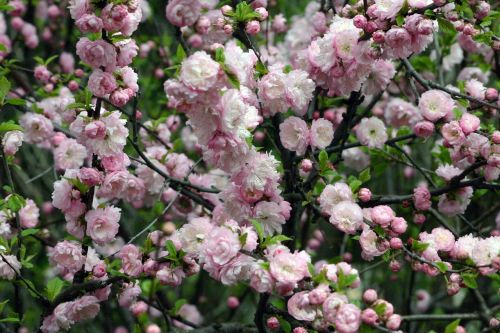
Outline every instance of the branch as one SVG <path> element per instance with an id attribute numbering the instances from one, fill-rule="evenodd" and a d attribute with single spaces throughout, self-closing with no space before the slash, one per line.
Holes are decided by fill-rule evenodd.
<path id="1" fill-rule="evenodd" d="M 426 90 L 437 89 L 446 92 L 452 96 L 452 97 L 466 99 L 472 102 L 498 110 L 500 110 L 500 106 L 492 104 L 465 94 L 460 93 L 447 88 L 435 82 L 428 80 L 424 78 L 418 73 L 416 71 L 408 60 L 409 59 L 402 59 L 403 63 L 410 75 L 414 77 Z"/>

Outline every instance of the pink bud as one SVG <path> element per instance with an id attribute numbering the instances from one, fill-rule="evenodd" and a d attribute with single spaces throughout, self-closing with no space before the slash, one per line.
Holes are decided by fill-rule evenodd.
<path id="1" fill-rule="evenodd" d="M 480 126 L 480 119 L 476 116 L 469 113 L 464 113 L 461 118 L 460 121 L 460 126 L 463 132 L 467 135 L 477 130 Z"/>
<path id="2" fill-rule="evenodd" d="M 465 24 L 463 29 L 463 33 L 466 35 L 470 35 L 469 36 L 473 35 L 474 31 L 474 27 L 470 24 Z"/>
<path id="3" fill-rule="evenodd" d="M 260 32 L 260 24 L 258 21 L 254 20 L 247 22 L 245 29 L 246 32 L 251 35 L 254 35 Z"/>
<path id="4" fill-rule="evenodd" d="M 232 7 L 228 5 L 225 5 L 221 7 L 221 13 L 224 15 L 226 15 L 232 11 L 233 11 L 233 8 Z"/>
<path id="5" fill-rule="evenodd" d="M 342 256 L 342 260 L 348 263 L 350 263 L 352 260 L 352 254 L 349 252 L 345 252 Z"/>
<path id="6" fill-rule="evenodd" d="M 335 120 L 335 114 L 334 110 L 329 109 L 324 112 L 324 118 L 332 122 L 336 121 Z"/>
<path id="7" fill-rule="evenodd" d="M 142 301 L 139 301 L 131 305 L 130 309 L 133 315 L 137 317 L 144 313 L 146 313 L 148 309 L 148 304 Z"/>
<path id="8" fill-rule="evenodd" d="M 51 214 L 53 212 L 54 208 L 51 202 L 44 202 L 42 205 L 42 212 L 47 215 Z"/>
<path id="9" fill-rule="evenodd" d="M 236 309 L 239 305 L 240 303 L 238 298 L 233 296 L 229 296 L 227 300 L 227 304 L 228 308 L 232 309 Z"/>
<path id="10" fill-rule="evenodd" d="M 391 222 L 391 228 L 395 233 L 400 234 L 404 233 L 406 231 L 407 227 L 407 223 L 405 219 L 401 217 L 395 217 Z"/>
<path id="11" fill-rule="evenodd" d="M 370 200 L 372 195 L 371 191 L 367 188 L 361 188 L 359 191 L 358 195 L 359 199 L 363 202 L 366 202 Z"/>
<path id="12" fill-rule="evenodd" d="M 225 24 L 223 28 L 224 32 L 228 35 L 231 35 L 234 31 L 233 26 L 231 24 L 227 24 L 226 25 Z"/>
<path id="13" fill-rule="evenodd" d="M 68 88 L 73 92 L 79 89 L 79 85 L 75 80 L 71 80 L 68 84 Z"/>
<path id="14" fill-rule="evenodd" d="M 203 16 L 198 19 L 196 26 L 196 28 L 197 32 L 204 35 L 208 33 L 211 23 L 210 19 L 206 16 Z"/>
<path id="15" fill-rule="evenodd" d="M 269 14 L 268 15 L 268 11 L 263 7 L 260 7 L 255 9 L 255 12 L 260 15 L 260 20 L 263 21 L 267 19 Z"/>
<path id="16" fill-rule="evenodd" d="M 51 141 L 52 145 L 56 146 L 60 145 L 63 141 L 67 139 L 66 135 L 64 133 L 60 132 L 57 132 L 52 136 Z"/>
<path id="17" fill-rule="evenodd" d="M 420 225 L 424 223 L 426 219 L 425 215 L 421 214 L 415 214 L 414 217 L 414 221 L 413 219 L 414 223 L 415 223 Z"/>
<path id="18" fill-rule="evenodd" d="M 161 330 L 159 326 L 155 324 L 151 324 L 146 328 L 146 332 L 144 333 L 161 333 Z"/>
<path id="19" fill-rule="evenodd" d="M 292 333 L 308 333 L 306 329 L 302 327 L 297 327 L 293 329 Z"/>
<path id="20" fill-rule="evenodd" d="M 365 16 L 357 14 L 353 19 L 354 26 L 360 29 L 364 29 L 367 23 L 367 20 Z"/>
<path id="21" fill-rule="evenodd" d="M 79 170 L 78 174 L 78 178 L 79 178 L 81 182 L 88 186 L 95 186 L 101 184 L 103 180 L 103 178 L 99 171 L 93 168 L 84 167 Z"/>
<path id="22" fill-rule="evenodd" d="M 401 322 L 401 316 L 396 314 L 392 314 L 388 319 L 386 323 L 386 327 L 390 330 L 398 330 L 400 326 Z"/>
<path id="23" fill-rule="evenodd" d="M 307 159 L 303 159 L 301 162 L 300 167 L 302 171 L 306 173 L 310 172 L 313 168 L 313 164 L 311 160 Z"/>
<path id="24" fill-rule="evenodd" d="M 203 44 L 203 40 L 200 34 L 194 34 L 190 36 L 187 41 L 189 45 L 193 47 L 194 48 L 201 48 L 201 47 Z"/>
<path id="25" fill-rule="evenodd" d="M 394 272 L 398 272 L 401 268 L 401 264 L 400 262 L 396 260 L 392 260 L 389 264 L 390 269 Z"/>
<path id="26" fill-rule="evenodd" d="M 81 78 L 79 77 L 83 77 L 85 74 L 83 70 L 81 69 L 76 69 L 74 72 L 75 76 Z"/>
<path id="27" fill-rule="evenodd" d="M 17 31 L 21 31 L 25 23 L 23 19 L 19 17 L 13 17 L 11 21 L 11 26 L 13 30 Z"/>
<path id="28" fill-rule="evenodd" d="M 365 32 L 370 34 L 374 32 L 378 29 L 378 27 L 376 23 L 372 21 L 370 21 L 366 23 L 364 27 Z"/>
<path id="29" fill-rule="evenodd" d="M 165 74 L 163 70 L 160 68 L 156 68 L 154 72 L 154 74 L 157 79 L 161 79 L 163 78 Z"/>
<path id="30" fill-rule="evenodd" d="M 378 30 L 374 32 L 372 36 L 374 42 L 380 44 L 384 43 L 385 39 L 385 33 L 383 31 L 379 30 Z"/>
<path id="31" fill-rule="evenodd" d="M 321 246 L 321 242 L 314 238 L 313 238 L 308 241 L 307 246 L 309 249 L 314 251 L 318 249 Z"/>
<path id="32" fill-rule="evenodd" d="M 280 326 L 279 320 L 275 317 L 273 316 L 268 318 L 266 323 L 268 328 L 272 330 L 275 330 L 279 328 Z"/>
<path id="33" fill-rule="evenodd" d="M 106 126 L 103 121 L 97 120 L 86 125 L 84 130 L 85 136 L 91 139 L 104 139 L 106 135 Z"/>
<path id="34" fill-rule="evenodd" d="M 373 289 L 367 289 L 363 294 L 363 301 L 367 304 L 371 304 L 375 302 L 378 298 L 377 292 Z"/>
<path id="35" fill-rule="evenodd" d="M 485 98 L 489 101 L 493 102 L 497 100 L 499 95 L 497 89 L 493 88 L 488 88 L 485 93 Z"/>
<path id="36" fill-rule="evenodd" d="M 61 12 L 59 7 L 55 5 L 51 5 L 48 9 L 47 12 L 48 16 L 53 19 L 58 17 L 59 15 L 60 17 Z"/>
<path id="37" fill-rule="evenodd" d="M 376 324 L 378 320 L 378 316 L 376 312 L 372 309 L 370 308 L 364 309 L 361 315 L 361 318 L 363 322 L 364 323 L 371 326 Z"/>
<path id="38" fill-rule="evenodd" d="M 402 240 L 400 238 L 396 237 L 390 239 L 390 245 L 391 249 L 397 250 L 402 248 L 403 246 Z"/>
<path id="39" fill-rule="evenodd" d="M 92 271 L 92 274 L 97 278 L 101 278 L 105 276 L 106 274 L 106 265 L 104 262 L 100 262 L 96 265 L 95 265 Z"/>
<path id="40" fill-rule="evenodd" d="M 434 124 L 431 122 L 427 121 L 423 120 L 425 121 L 421 121 L 416 124 L 415 123 L 414 130 L 415 134 L 419 137 L 427 138 L 431 136 L 434 132 L 435 128 Z"/>

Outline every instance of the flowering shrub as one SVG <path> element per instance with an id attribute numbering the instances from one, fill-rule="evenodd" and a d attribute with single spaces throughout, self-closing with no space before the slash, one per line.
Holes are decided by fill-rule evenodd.
<path id="1" fill-rule="evenodd" d="M 498 3 L 479 0 L 248 1 L 188 0 L 153 1 L 139 0 L 0 0 L 0 147 L 2 196 L 0 200 L 0 332 L 9 332 L 201 332 L 336 332 L 340 333 L 395 332 L 498 332 L 500 328 L 500 149 L 499 110 L 500 40 Z"/>

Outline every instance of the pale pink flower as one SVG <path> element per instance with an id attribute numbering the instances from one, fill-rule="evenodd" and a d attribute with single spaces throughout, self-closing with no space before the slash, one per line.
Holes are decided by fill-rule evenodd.
<path id="1" fill-rule="evenodd" d="M 84 321 L 92 319 L 97 316 L 100 310 L 99 301 L 96 297 L 92 296 L 82 296 L 71 303 L 69 314 L 70 319 L 76 322 Z"/>
<path id="2" fill-rule="evenodd" d="M 337 312 L 335 320 L 335 324 L 336 330 L 340 333 L 357 333 L 361 324 L 361 310 L 353 304 L 344 304 L 340 306 Z"/>
<path id="3" fill-rule="evenodd" d="M 282 230 L 282 225 L 286 223 L 286 219 L 282 212 L 282 207 L 275 202 L 261 201 L 254 208 L 254 218 L 261 223 L 264 230 L 265 235 L 272 235 L 276 233 L 280 234 Z"/>
<path id="4" fill-rule="evenodd" d="M 83 37 L 76 43 L 76 52 L 79 57 L 86 63 L 95 69 L 99 69 L 103 67 L 107 72 L 113 72 L 116 68 L 116 60 L 117 54 L 114 46 L 111 44 L 101 39 L 95 40 L 97 41 L 92 41 L 85 37 Z"/>
<path id="5" fill-rule="evenodd" d="M 286 149 L 297 152 L 298 155 L 303 155 L 306 150 L 310 140 L 310 136 L 309 129 L 306 123 L 301 119 L 297 117 L 293 116 L 288 118 L 279 126 L 280 132 L 280 138 L 281 142 Z"/>
<path id="6" fill-rule="evenodd" d="M 482 100 L 486 99 L 485 98 L 486 87 L 483 84 L 483 83 L 475 79 L 471 79 L 465 82 L 465 91 L 471 96 L 478 99 Z"/>
<path id="7" fill-rule="evenodd" d="M 459 214 L 463 214 L 470 202 L 473 194 L 473 187 L 464 187 L 453 192 L 446 194 L 441 195 L 439 199 L 438 206 L 438 210 L 442 213 L 448 216 L 453 216 Z"/>
<path id="8" fill-rule="evenodd" d="M 120 31 L 125 24 L 129 15 L 127 6 L 123 4 L 118 4 L 108 3 L 102 10 L 100 16 L 102 20 L 104 28 L 109 32 L 113 32 Z"/>
<path id="9" fill-rule="evenodd" d="M 444 124 L 442 128 L 441 129 L 441 133 L 444 139 L 451 145 L 460 145 L 464 143 L 465 139 L 465 134 L 464 134 L 460 125 L 458 121 L 451 121 L 451 122 Z"/>
<path id="10" fill-rule="evenodd" d="M 342 305 L 346 304 L 349 301 L 345 295 L 335 292 L 334 291 L 323 303 L 322 308 L 324 317 L 326 321 L 332 324 L 335 322 L 337 315 L 338 311 Z"/>
<path id="11" fill-rule="evenodd" d="M 52 194 L 52 200 L 53 206 L 59 209 L 64 213 L 70 217 L 77 218 L 85 212 L 86 208 L 85 204 L 81 201 L 81 194 L 78 190 L 74 189 L 70 182 L 66 179 L 62 179 L 54 182 L 54 190 Z M 71 178 L 71 174 L 67 172 L 64 176 Z"/>
<path id="12" fill-rule="evenodd" d="M 200 91 L 207 91 L 215 86 L 219 78 L 220 65 L 216 62 L 204 51 L 198 51 L 183 61 L 180 73 L 180 81 L 188 87 Z"/>
<path id="13" fill-rule="evenodd" d="M 127 307 L 129 307 L 135 302 L 137 298 L 141 293 L 141 289 L 138 283 L 124 283 L 120 292 L 118 296 L 118 302 L 121 307 L 129 308 Z"/>
<path id="14" fill-rule="evenodd" d="M 69 3 L 69 9 L 71 17 L 75 20 L 77 20 L 82 16 L 85 14 L 90 12 L 92 8 L 90 0 L 70 0 Z"/>
<path id="15" fill-rule="evenodd" d="M 429 90 L 422 94 L 418 106 L 424 118 L 432 122 L 435 122 L 444 117 L 452 113 L 455 106 L 454 102 L 450 95 L 446 93 L 439 90 Z"/>
<path id="16" fill-rule="evenodd" d="M 387 131 L 385 126 L 383 122 L 379 119 L 375 117 L 371 117 L 369 118 L 363 118 L 356 130 L 356 135 L 361 143 L 371 148 L 381 148 L 388 139 Z"/>
<path id="17" fill-rule="evenodd" d="M 375 0 L 375 9 L 373 12 L 374 15 L 380 19 L 391 19 L 395 18 L 398 13 L 404 5 L 404 0 Z M 340 332 L 343 333 L 345 332 Z"/>
<path id="18" fill-rule="evenodd" d="M 202 243 L 208 234 L 210 233 L 214 226 L 211 224 L 209 219 L 205 217 L 199 217 L 191 220 L 185 224 L 178 230 L 177 234 L 182 245 L 183 250 L 188 254 L 197 255 L 200 251 Z"/>
<path id="19" fill-rule="evenodd" d="M 18 213 L 19 213 L 20 223 L 22 228 L 35 228 L 39 221 L 40 210 L 39 209 L 33 200 L 29 199 L 26 200 L 26 205 L 20 209 Z"/>
<path id="20" fill-rule="evenodd" d="M 119 252 L 118 256 L 122 261 L 122 269 L 125 274 L 135 277 L 140 275 L 142 271 L 142 255 L 139 250 L 135 245 L 131 244 L 127 244 Z"/>
<path id="21" fill-rule="evenodd" d="M 363 230 L 360 236 L 359 242 L 362 249 L 362 258 L 369 261 L 373 260 L 373 258 L 377 256 L 381 256 L 385 251 L 379 249 L 378 244 L 378 237 L 376 233 L 369 228 Z"/>
<path id="22" fill-rule="evenodd" d="M 433 243 L 432 245 L 436 250 L 441 251 L 450 252 L 453 248 L 455 243 L 455 239 L 452 233 L 448 230 L 444 228 L 440 227 L 433 229 L 431 235 L 432 235 Z"/>
<path id="23" fill-rule="evenodd" d="M 384 117 L 387 123 L 395 127 L 408 126 L 412 126 L 423 119 L 417 107 L 410 103 L 399 98 L 391 98 L 389 102 L 386 106 L 384 110 Z"/>
<path id="24" fill-rule="evenodd" d="M 384 205 L 380 205 L 375 207 L 370 211 L 372 221 L 377 224 L 385 228 L 389 226 L 391 222 L 395 217 L 395 213 L 394 212 L 389 206 Z"/>
<path id="25" fill-rule="evenodd" d="M 292 284 L 292 285 L 309 276 L 308 265 L 311 260 L 308 254 L 304 251 L 292 253 L 283 251 L 276 254 L 270 259 L 270 268 L 269 270 L 273 278 L 278 282 L 284 284 Z"/>
<path id="26" fill-rule="evenodd" d="M 415 188 L 414 191 L 413 197 L 414 205 L 417 210 L 424 211 L 428 210 L 431 206 L 431 195 L 427 187 L 422 185 Z"/>
<path id="27" fill-rule="evenodd" d="M 96 33 L 100 32 L 103 28 L 103 23 L 101 19 L 94 14 L 84 14 L 77 20 L 75 22 L 76 27 L 82 32 L 87 33 Z"/>
<path id="28" fill-rule="evenodd" d="M 461 174 L 463 170 L 448 164 L 443 164 L 445 165 L 440 165 L 436 170 L 436 174 L 447 181 L 449 181 L 453 178 Z"/>
<path id="29" fill-rule="evenodd" d="M 22 115 L 18 123 L 24 128 L 25 141 L 33 144 L 40 143 L 50 138 L 53 133 L 54 127 L 50 120 L 43 116 L 39 114 L 29 112 Z"/>
<path id="30" fill-rule="evenodd" d="M 7 262 L 6 263 L 2 257 L 0 260 L 0 277 L 3 279 L 12 280 L 17 276 L 15 275 L 19 274 L 22 266 L 21 264 L 16 257 L 17 256 L 11 255 L 3 254 L 3 256 Z"/>
<path id="31" fill-rule="evenodd" d="M 200 16 L 201 12 L 201 4 L 199 0 L 173 0 L 168 2 L 168 4 L 166 7 L 166 16 L 170 23 L 174 25 L 179 27 L 190 26 L 194 24 Z"/>
<path id="32" fill-rule="evenodd" d="M 122 41 L 118 43 L 117 42 L 118 50 L 117 61 L 117 65 L 121 67 L 127 66 L 132 63 L 132 59 L 137 56 L 139 49 L 134 39 L 130 39 L 128 40 Z"/>
<path id="33" fill-rule="evenodd" d="M 472 114 L 468 113 L 464 113 L 461 118 L 460 121 L 460 126 L 464 134 L 467 135 L 471 133 L 476 131 L 480 126 L 480 119 L 476 116 Z"/>
<path id="34" fill-rule="evenodd" d="M 330 215 L 332 213 L 334 206 L 343 201 L 353 201 L 353 195 L 352 191 L 346 183 L 338 182 L 333 185 L 327 184 L 323 190 L 319 198 L 320 207 L 323 212 Z"/>
<path id="35" fill-rule="evenodd" d="M 289 105 L 294 110 L 297 115 L 302 116 L 306 113 L 308 104 L 312 98 L 315 87 L 314 83 L 309 77 L 308 73 L 302 70 L 293 70 L 286 75 L 286 83 L 285 94 L 284 96 L 286 101 Z"/>
<path id="36" fill-rule="evenodd" d="M 197 325 L 201 325 L 203 322 L 203 317 L 196 306 L 191 304 L 183 304 L 177 313 L 180 317 L 189 322 Z M 192 328 L 176 320 L 173 320 L 173 323 L 175 327 L 188 330 Z"/>
<path id="37" fill-rule="evenodd" d="M 113 240 L 118 232 L 119 226 L 119 222 L 121 214 L 120 209 L 113 206 L 107 206 L 104 208 L 99 208 L 88 211 L 85 216 L 85 220 L 87 223 L 87 227 L 86 232 L 88 236 L 90 236 L 93 241 L 100 245 L 104 245 L 104 244 Z"/>
<path id="38" fill-rule="evenodd" d="M 258 292 L 262 293 L 267 292 L 271 292 L 273 288 L 274 284 L 274 279 L 271 275 L 269 271 L 259 266 L 252 270 L 250 281 L 250 286 Z"/>
<path id="39" fill-rule="evenodd" d="M 411 41 L 412 37 L 406 29 L 399 27 L 393 27 L 385 33 L 385 42 L 387 46 L 386 52 L 388 57 L 395 58 L 405 58 L 409 56 L 412 52 L 411 45 Z"/>
<path id="40" fill-rule="evenodd" d="M 79 271 L 85 263 L 85 258 L 82 253 L 82 249 L 81 245 L 75 242 L 71 241 L 64 240 L 56 244 L 56 245 L 52 250 L 50 257 L 53 262 L 62 267 L 73 273 Z"/>
<path id="41" fill-rule="evenodd" d="M 109 94 L 113 92 L 118 86 L 115 78 L 112 73 L 104 72 L 100 69 L 95 69 L 92 73 L 89 78 L 88 85 L 89 90 L 97 97 L 104 97 Z"/>
<path id="42" fill-rule="evenodd" d="M 200 260 L 207 265 L 216 266 L 220 266 L 226 264 L 237 255 L 241 247 L 238 235 L 227 227 L 223 226 L 221 227 L 215 227 L 206 237 L 201 247 Z"/>
<path id="43" fill-rule="evenodd" d="M 24 139 L 24 135 L 23 132 L 19 131 L 11 131 L 4 133 L 4 134 L 2 138 L 2 145 L 5 155 L 10 156 L 14 156 L 18 150 L 22 145 Z"/>
<path id="44" fill-rule="evenodd" d="M 287 302 L 287 309 L 289 314 L 298 320 L 305 321 L 313 321 L 316 316 L 316 309 L 310 304 L 309 299 L 309 292 L 303 291 L 294 294 Z"/>
<path id="45" fill-rule="evenodd" d="M 425 120 L 423 121 L 419 121 L 419 122 L 415 124 L 414 129 L 415 134 L 419 137 L 427 138 L 431 136 L 434 133 L 435 127 L 434 123 Z"/>
<path id="46" fill-rule="evenodd" d="M 372 69 L 365 82 L 363 86 L 363 90 L 365 94 L 370 95 L 376 94 L 385 89 L 392 79 L 396 73 L 395 67 L 392 62 L 386 60 L 378 59 L 372 64 Z"/>
<path id="47" fill-rule="evenodd" d="M 83 165 L 84 161 L 87 157 L 87 151 L 85 147 L 77 142 L 75 139 L 66 139 L 58 146 L 53 150 L 54 156 L 54 160 L 56 169 L 60 170 L 73 169 L 77 169 Z"/>
<path id="48" fill-rule="evenodd" d="M 333 139 L 334 133 L 333 126 L 331 122 L 323 118 L 319 118 L 321 119 L 313 120 L 310 131 L 310 135 L 311 145 L 316 148 L 320 149 L 324 149 L 330 144 Z"/>

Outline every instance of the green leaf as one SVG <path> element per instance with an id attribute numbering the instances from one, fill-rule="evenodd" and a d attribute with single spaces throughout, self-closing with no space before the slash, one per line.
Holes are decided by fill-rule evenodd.
<path id="1" fill-rule="evenodd" d="M 446 273 L 448 269 L 447 265 L 445 263 L 441 262 L 435 262 L 435 264 L 441 273 Z"/>
<path id="2" fill-rule="evenodd" d="M 225 63 L 225 59 L 224 48 L 220 47 L 216 49 L 215 54 L 215 60 L 219 63 L 223 64 Z"/>
<path id="3" fill-rule="evenodd" d="M 186 53 L 184 49 L 181 44 L 178 44 L 176 52 L 176 57 L 178 62 L 182 62 L 186 57 Z"/>
<path id="4" fill-rule="evenodd" d="M 254 219 L 252 219 L 251 222 L 255 229 L 257 233 L 259 238 L 259 242 L 262 244 L 264 237 L 264 231 L 263 227 L 260 222 Z"/>
<path id="5" fill-rule="evenodd" d="M 263 247 L 265 247 L 279 243 L 285 241 L 292 240 L 292 238 L 290 238 L 284 235 L 277 235 L 275 236 L 266 238 L 264 242 L 262 244 Z"/>
<path id="6" fill-rule="evenodd" d="M 5 76 L 1 76 L 3 77 L 0 77 L 0 105 L 3 105 L 4 103 L 5 98 L 10 90 L 11 86 L 10 82 L 8 80 Z"/>
<path id="7" fill-rule="evenodd" d="M 477 279 L 477 274 L 473 273 L 462 273 L 461 276 L 464 284 L 469 288 L 474 289 L 478 288 Z"/>
<path id="8" fill-rule="evenodd" d="M 225 71 L 225 72 L 229 80 L 229 81 L 234 88 L 239 90 L 240 88 L 240 83 L 236 75 L 231 72 L 228 70 Z"/>
<path id="9" fill-rule="evenodd" d="M 23 131 L 23 129 L 20 125 L 16 124 L 12 121 L 10 121 L 6 122 L 0 123 L 0 133 L 3 133 L 11 131 Z"/>
<path id="10" fill-rule="evenodd" d="M 378 317 L 383 317 L 385 313 L 386 309 L 386 304 L 384 303 L 379 303 L 373 307 L 373 310 L 377 313 Z"/>
<path id="11" fill-rule="evenodd" d="M 403 15 L 398 15 L 396 18 L 396 22 L 398 26 L 402 26 L 404 23 L 405 18 L 404 17 Z"/>
<path id="12" fill-rule="evenodd" d="M 20 319 L 16 317 L 8 317 L 10 318 L 6 318 L 0 319 L 0 323 L 16 323 L 20 321 Z"/>
<path id="13" fill-rule="evenodd" d="M 8 299 L 0 303 L 0 313 L 2 312 L 5 306 L 9 301 Z"/>
<path id="14" fill-rule="evenodd" d="M 447 325 L 445 329 L 444 333 L 455 333 L 455 331 L 458 326 L 460 322 L 460 319 L 456 319 L 456 320 Z"/>
<path id="15" fill-rule="evenodd" d="M 172 240 L 167 240 L 166 243 L 166 248 L 169 254 L 169 257 L 177 257 L 177 251 L 175 246 Z"/>
<path id="16" fill-rule="evenodd" d="M 413 240 L 412 245 L 411 247 L 413 251 L 418 252 L 422 252 L 426 250 L 429 246 L 431 244 L 422 242 L 415 240 Z"/>
<path id="17" fill-rule="evenodd" d="M 8 208 L 15 213 L 16 212 L 18 212 L 25 204 L 25 199 L 20 196 L 19 195 L 14 193 L 15 194 L 11 194 L 7 200 L 6 204 L 7 208 Z"/>
<path id="18" fill-rule="evenodd" d="M 362 184 L 362 181 L 361 181 L 357 179 L 354 180 L 350 182 L 349 183 L 349 187 L 351 188 L 352 192 L 356 192 Z"/>
<path id="19" fill-rule="evenodd" d="M 360 173 L 359 177 L 358 177 L 361 182 L 364 183 L 368 182 L 371 178 L 370 170 L 371 169 L 367 168 Z"/>
<path id="20" fill-rule="evenodd" d="M 456 30 L 454 26 L 451 22 L 447 20 L 442 18 L 438 18 L 438 23 L 440 30 L 447 34 L 452 34 L 456 33 Z"/>
<path id="21" fill-rule="evenodd" d="M 31 229 L 26 229 L 21 232 L 22 237 L 25 237 L 36 234 L 39 230 L 40 229 L 33 228 L 29 228 Z"/>
<path id="22" fill-rule="evenodd" d="M 185 299 L 180 299 L 176 301 L 173 308 L 172 309 L 172 313 L 173 315 L 177 315 L 177 314 L 180 310 L 183 305 L 187 304 L 187 300 Z"/>
<path id="23" fill-rule="evenodd" d="M 280 324 L 280 328 L 282 329 L 284 333 L 290 333 L 292 330 L 292 328 L 289 322 L 284 319 L 280 317 L 278 320 Z"/>
<path id="24" fill-rule="evenodd" d="M 18 106 L 22 106 L 26 105 L 26 101 L 22 99 L 18 98 L 8 98 L 5 103 L 8 104 Z"/>
<path id="25" fill-rule="evenodd" d="M 64 281 L 57 277 L 48 282 L 47 284 L 46 291 L 47 298 L 51 301 L 53 301 L 61 291 L 65 283 Z"/>
<path id="26" fill-rule="evenodd" d="M 321 150 L 318 157 L 319 167 L 320 165 L 320 170 L 323 171 L 327 169 L 328 168 L 328 164 L 329 158 L 328 154 L 325 150 Z"/>

